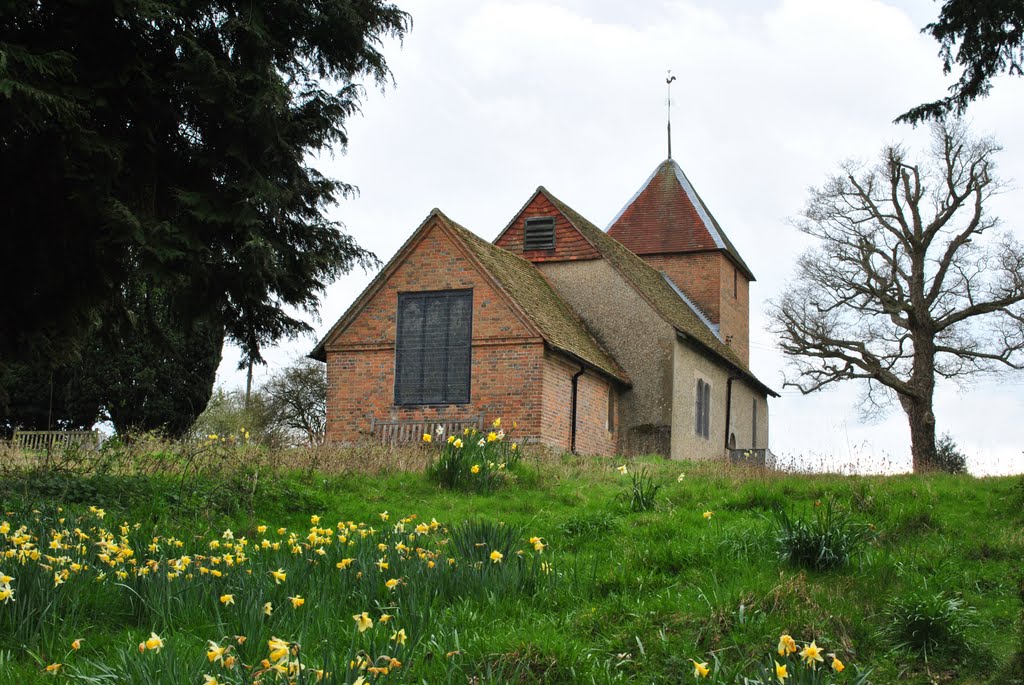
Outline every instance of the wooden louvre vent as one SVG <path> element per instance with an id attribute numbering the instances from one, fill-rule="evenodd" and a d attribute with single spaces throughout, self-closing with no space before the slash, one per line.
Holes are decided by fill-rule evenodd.
<path id="1" fill-rule="evenodd" d="M 524 250 L 546 250 L 553 249 L 555 245 L 555 221 L 554 217 L 538 217 L 525 219 L 524 236 Z"/>

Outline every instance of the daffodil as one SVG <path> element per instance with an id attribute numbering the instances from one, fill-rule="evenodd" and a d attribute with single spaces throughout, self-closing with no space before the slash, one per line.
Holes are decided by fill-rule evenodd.
<path id="1" fill-rule="evenodd" d="M 271 616 L 273 611 L 273 604 L 269 601 L 263 605 L 263 612 L 267 617 Z"/>
<path id="2" fill-rule="evenodd" d="M 815 662 L 823 662 L 824 660 L 821 655 L 821 651 L 819 647 L 817 647 L 815 641 L 811 641 L 813 642 L 806 646 L 800 653 L 801 658 L 809 665 L 813 668 L 817 666 Z"/>
<path id="3" fill-rule="evenodd" d="M 164 641 L 155 632 L 151 632 L 151 635 L 143 644 L 147 650 L 158 652 L 164 647 Z"/>
<path id="4" fill-rule="evenodd" d="M 220 596 L 220 602 L 226 606 L 231 605 L 235 603 L 233 594 L 225 594 Z"/>
<path id="5" fill-rule="evenodd" d="M 845 669 L 845 665 L 832 653 L 832 661 L 831 665 L 832 669 L 836 672 L 841 672 Z"/>
<path id="6" fill-rule="evenodd" d="M 204 680 L 203 685 L 221 685 L 220 681 L 219 681 L 214 677 L 204 673 Z"/>
<path id="7" fill-rule="evenodd" d="M 624 475 L 628 475 L 628 470 L 627 465 L 624 464 L 616 468 L 620 474 Z"/>
<path id="8" fill-rule="evenodd" d="M 270 575 L 274 578 L 276 584 L 282 583 L 286 581 L 287 575 L 285 571 L 280 567 L 277 571 L 270 571 Z"/>
<path id="9" fill-rule="evenodd" d="M 785 679 L 789 677 L 787 669 L 787 665 L 781 665 L 775 660 L 775 673 L 778 680 L 780 684 L 784 684 Z"/>
<path id="10" fill-rule="evenodd" d="M 45 669 L 46 672 L 56 675 L 62 667 L 62 663 L 53 663 L 46 666 Z"/>
<path id="11" fill-rule="evenodd" d="M 78 638 L 73 641 L 71 645 L 72 649 L 76 651 L 80 650 L 83 642 L 84 642 L 84 638 Z"/>
<path id="12" fill-rule="evenodd" d="M 369 617 L 367 612 L 361 612 L 363 613 L 354 615 L 353 618 L 357 625 L 359 632 L 363 632 L 373 627 L 373 620 Z"/>
<path id="13" fill-rule="evenodd" d="M 501 552 L 495 550 L 490 553 L 489 557 L 492 563 L 496 564 L 501 562 L 504 556 Z"/>
<path id="14" fill-rule="evenodd" d="M 394 590 L 400 583 L 400 579 L 390 579 L 385 582 L 386 587 L 390 590 Z"/>
<path id="15" fill-rule="evenodd" d="M 303 606 L 306 600 L 299 595 L 294 596 L 289 598 L 294 609 L 297 609 Z"/>
<path id="16" fill-rule="evenodd" d="M 481 470 L 481 468 L 479 464 L 474 464 L 471 468 L 471 473 L 475 475 L 475 474 L 479 474 Z"/>
<path id="17" fill-rule="evenodd" d="M 426 443 L 431 443 L 433 438 L 433 436 L 429 433 L 424 433 L 422 436 L 422 441 Z"/>
<path id="18" fill-rule="evenodd" d="M 288 656 L 289 646 L 287 642 L 276 637 L 273 637 L 268 641 L 269 657 L 271 661 L 276 662 L 280 661 Z"/>
<path id="19" fill-rule="evenodd" d="M 456 438 L 453 442 L 453 447 L 457 449 L 461 449 L 463 446 L 463 442 L 460 438 Z"/>
<path id="20" fill-rule="evenodd" d="M 378 619 L 381 624 L 385 624 L 389 622 L 393 617 L 392 615 L 385 613 L 383 613 Z"/>
<path id="21" fill-rule="evenodd" d="M 404 628 L 393 633 L 391 637 L 391 641 L 395 642 L 400 645 L 404 645 L 406 641 L 407 637 Z"/>
<path id="22" fill-rule="evenodd" d="M 707 662 L 697 662 L 696 660 L 690 659 L 694 666 L 694 677 L 706 678 L 710 672 Z"/>
<path id="23" fill-rule="evenodd" d="M 677 477 L 677 482 L 683 482 L 685 478 L 685 473 L 680 473 Z"/>
<path id="24" fill-rule="evenodd" d="M 777 649 L 778 654 L 782 656 L 793 653 L 797 651 L 797 646 L 795 641 L 789 634 L 782 634 L 779 639 L 779 643 Z"/>
<path id="25" fill-rule="evenodd" d="M 495 429 L 500 428 L 501 424 L 501 418 L 499 417 L 494 420 L 492 424 Z"/>
<path id="26" fill-rule="evenodd" d="M 488 443 L 494 442 L 498 440 L 499 438 L 497 433 L 492 431 L 488 433 L 487 438 L 486 438 Z"/>
<path id="27" fill-rule="evenodd" d="M 703 517 L 705 520 L 709 520 L 713 517 L 715 512 L 711 510 L 708 510 L 703 513 Z"/>
<path id="28" fill-rule="evenodd" d="M 223 661 L 226 649 L 226 648 L 212 641 L 208 641 L 207 657 L 210 662 Z"/>

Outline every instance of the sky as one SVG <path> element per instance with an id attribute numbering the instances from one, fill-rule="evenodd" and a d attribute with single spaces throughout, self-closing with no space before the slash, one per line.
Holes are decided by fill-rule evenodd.
<path id="1" fill-rule="evenodd" d="M 679 2 L 602 0 L 398 0 L 413 17 L 413 29 L 402 42 L 390 41 L 381 46 L 395 81 L 382 89 L 369 84 L 360 115 L 347 121 L 348 147 L 312 161 L 323 173 L 359 186 L 359 196 L 343 201 L 329 213 L 362 245 L 387 262 L 434 206 L 483 237 L 492 240 L 540 184 L 599 226 L 606 226 L 666 155 L 666 71 L 672 69 L 673 158 L 679 163 L 757 278 L 751 287 L 751 369 L 782 396 L 770 402 L 770 448 L 786 462 L 812 469 L 902 472 L 910 469 L 909 428 L 898 406 L 881 420 L 863 423 L 858 414 L 860 386 L 854 382 L 806 397 L 782 385 L 786 362 L 766 328 L 765 306 L 793 276 L 796 258 L 811 243 L 789 223 L 804 207 L 810 187 L 821 184 L 847 159 L 873 161 L 884 145 L 900 141 L 923 153 L 928 131 L 890 122 L 911 106 L 943 96 L 953 78 L 942 75 L 937 43 L 919 30 L 938 15 L 939 4 L 928 0 L 696 0 Z M 940 383 L 935 408 L 939 433 L 948 431 L 968 457 L 974 474 L 1024 473 L 1024 372 L 959 387 Z M 1024 78 L 997 78 L 991 95 L 971 106 L 967 118 L 975 134 L 992 135 L 1005 147 L 996 159 L 1008 190 L 991 204 L 1006 229 L 1024 241 Z M 311 349 L 374 276 L 357 270 L 332 284 L 324 294 L 314 337 L 284 343 L 266 353 L 268 365 L 255 371 L 255 382 Z M 227 348 L 217 382 L 227 389 L 244 385 L 237 349 Z"/>

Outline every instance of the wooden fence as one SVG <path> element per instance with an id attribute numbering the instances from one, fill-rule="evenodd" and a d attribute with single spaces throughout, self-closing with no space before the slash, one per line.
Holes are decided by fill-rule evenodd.
<path id="1" fill-rule="evenodd" d="M 74 446 L 89 449 L 96 449 L 99 444 L 99 434 L 95 431 L 23 431 L 19 430 L 14 432 L 12 443 L 13 447 L 29 452 L 49 452 Z"/>
<path id="2" fill-rule="evenodd" d="M 438 428 L 444 429 L 441 435 L 461 434 L 467 428 L 483 429 L 483 415 L 464 419 L 446 419 L 425 421 L 417 420 L 384 420 L 372 419 L 370 433 L 388 444 L 405 444 L 421 441 L 424 434 L 429 433 L 437 437 Z"/>

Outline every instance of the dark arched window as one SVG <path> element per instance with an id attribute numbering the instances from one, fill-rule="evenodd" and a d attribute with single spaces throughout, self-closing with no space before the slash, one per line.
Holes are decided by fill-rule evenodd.
<path id="1" fill-rule="evenodd" d="M 698 379 L 696 391 L 695 414 L 695 433 L 703 437 L 708 438 L 710 434 L 710 407 L 711 403 L 710 394 L 710 384 Z"/>

